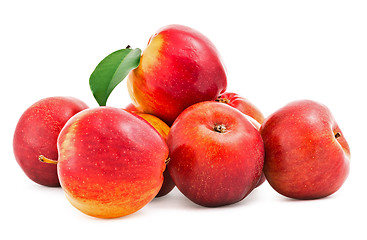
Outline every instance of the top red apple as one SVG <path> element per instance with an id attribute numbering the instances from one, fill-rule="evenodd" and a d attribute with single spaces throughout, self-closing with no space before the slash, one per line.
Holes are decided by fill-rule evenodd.
<path id="1" fill-rule="evenodd" d="M 155 115 L 170 125 L 182 111 L 191 105 L 199 102 L 216 100 L 217 96 L 225 91 L 227 86 L 227 80 L 225 68 L 216 48 L 209 39 L 197 31 L 188 27 L 179 25 L 170 25 L 162 28 L 150 38 L 148 45 L 141 57 L 139 66 L 131 72 L 128 77 L 128 89 L 133 103 L 139 111 Z"/>

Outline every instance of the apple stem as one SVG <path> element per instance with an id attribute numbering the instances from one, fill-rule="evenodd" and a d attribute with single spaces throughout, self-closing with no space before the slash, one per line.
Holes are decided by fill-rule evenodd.
<path id="1" fill-rule="evenodd" d="M 214 130 L 219 133 L 223 133 L 227 130 L 226 129 L 225 125 L 222 124 L 218 124 L 214 126 Z"/>
<path id="2" fill-rule="evenodd" d="M 341 133 L 339 132 L 338 131 L 335 135 L 335 137 L 336 139 L 340 137 L 341 137 Z"/>
<path id="3" fill-rule="evenodd" d="M 46 163 L 55 164 L 59 163 L 57 162 L 59 161 L 57 161 L 50 159 L 47 158 L 42 155 L 39 156 L 39 161 Z"/>
<path id="4" fill-rule="evenodd" d="M 132 46 L 128 45 L 127 44 L 126 49 L 131 49 L 131 47 Z"/>
<path id="5" fill-rule="evenodd" d="M 217 102 L 224 103 L 228 104 L 230 101 L 229 99 L 223 98 L 220 96 L 216 99 Z"/>
<path id="6" fill-rule="evenodd" d="M 165 161 L 166 166 L 170 161 L 171 160 L 169 156 Z"/>

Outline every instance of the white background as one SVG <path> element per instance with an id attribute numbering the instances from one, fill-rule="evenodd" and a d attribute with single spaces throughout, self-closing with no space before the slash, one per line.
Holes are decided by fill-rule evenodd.
<path id="1" fill-rule="evenodd" d="M 365 172 L 367 167 L 365 151 L 367 145 L 366 134 L 367 24 L 367 5 L 365 1 L 202 1 L 120 1 L 47 1 L 4 1 L 0 4 L 1 118 L 0 128 L 1 149 L 0 186 L 1 239 L 128 239 L 199 239 L 318 239 L 347 238 L 366 239 L 366 185 Z M 325 104 L 330 108 L 349 143 L 352 154 L 350 175 L 341 189 L 333 195 L 322 200 L 304 201 L 292 200 L 279 195 L 266 182 L 240 203 L 220 208 L 204 208 L 191 203 L 176 189 L 167 196 L 153 201 L 136 213 L 126 217 L 109 220 L 99 219 L 87 216 L 75 209 L 66 199 L 61 188 L 48 188 L 35 184 L 25 176 L 15 160 L 12 150 L 12 138 L 16 123 L 25 109 L 42 98 L 52 96 L 74 96 L 84 101 L 91 107 L 98 107 L 89 89 L 88 79 L 98 62 L 112 52 L 130 45 L 144 49 L 151 34 L 161 27 L 173 23 L 178 23 L 197 29 L 210 38 L 222 55 L 228 72 L 228 91 L 234 91 L 251 100 L 267 116 L 292 100 L 311 99 Z M 111 95 L 107 105 L 123 108 L 130 102 L 125 81 Z"/>

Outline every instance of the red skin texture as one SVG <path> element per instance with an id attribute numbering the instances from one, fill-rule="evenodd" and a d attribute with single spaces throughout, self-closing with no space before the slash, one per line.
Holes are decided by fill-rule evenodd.
<path id="1" fill-rule="evenodd" d="M 228 92 L 226 92 L 222 94 L 215 100 L 218 102 L 224 103 L 238 110 L 244 114 L 251 117 L 249 120 L 255 126 L 257 130 L 260 130 L 260 127 L 264 120 L 264 116 L 258 108 L 247 99 L 243 97 L 242 97 L 236 93 Z M 262 173 L 259 181 L 256 186 L 257 187 L 264 183 L 266 179 L 264 173 Z"/>
<path id="2" fill-rule="evenodd" d="M 245 115 L 246 117 L 253 125 L 258 131 L 260 131 L 260 127 L 261 127 L 260 123 L 253 118 L 247 115 Z M 261 176 L 256 186 L 256 188 L 263 184 L 265 182 L 266 178 L 264 172 L 262 172 Z"/>
<path id="3" fill-rule="evenodd" d="M 300 100 L 287 105 L 266 118 L 260 130 L 265 146 L 266 155 L 264 169 L 265 176 L 270 184 L 276 191 L 285 196 L 298 199 L 313 199 L 325 197 L 337 191 L 342 185 L 348 176 L 350 159 L 350 150 L 347 142 L 328 108 L 325 106 L 316 102 L 307 100 Z M 339 132 L 341 136 L 337 137 L 334 136 Z"/>
<path id="4" fill-rule="evenodd" d="M 164 171 L 163 174 L 164 180 L 161 188 L 157 195 L 155 196 L 156 198 L 161 197 L 166 195 L 170 192 L 172 191 L 175 186 L 175 184 L 170 176 L 168 171 Z"/>
<path id="5" fill-rule="evenodd" d="M 257 187 L 258 187 L 264 183 L 266 179 L 264 172 L 262 172 L 261 176 L 256 186 Z"/>
<path id="6" fill-rule="evenodd" d="M 159 133 L 163 138 L 166 142 L 167 140 L 168 134 L 170 130 L 169 126 L 161 120 L 153 115 L 141 113 L 136 113 L 137 115 L 141 117 L 154 127 Z M 166 195 L 170 192 L 171 192 L 175 185 L 171 177 L 168 172 L 168 171 L 165 170 L 163 174 L 164 180 L 161 188 L 156 197 L 161 197 Z"/>
<path id="7" fill-rule="evenodd" d="M 219 94 L 224 92 L 227 86 L 227 80 L 225 68 L 215 46 L 211 43 L 209 39 L 197 31 L 188 27 L 179 25 L 170 25 L 162 28 L 152 36 L 148 44 L 141 57 L 139 66 L 131 72 L 128 77 L 128 90 L 133 103 L 139 111 L 157 116 L 170 126 L 173 122 L 182 111 L 191 105 L 199 102 L 215 100 Z"/>
<path id="8" fill-rule="evenodd" d="M 247 99 L 242 97 L 239 95 L 235 93 L 229 92 L 225 92 L 218 97 L 216 101 L 222 102 L 227 104 L 235 108 L 245 114 L 255 119 L 258 123 L 262 124 L 263 120 L 264 122 L 264 117 L 260 110 L 253 104 Z"/>
<path id="9" fill-rule="evenodd" d="M 227 104 L 235 108 L 246 115 L 250 117 L 250 122 L 259 130 L 261 125 L 264 121 L 264 117 L 260 110 L 253 104 L 247 99 L 242 97 L 239 95 L 235 93 L 230 92 L 226 92 L 222 94 L 216 99 L 216 101 Z M 266 179 L 264 174 L 263 172 L 259 181 L 256 186 L 257 187 L 264 183 Z"/>
<path id="10" fill-rule="evenodd" d="M 168 156 L 168 148 L 164 140 L 153 127 L 140 117 L 121 109 L 109 107 L 100 107 L 81 112 L 69 120 L 59 135 L 58 142 L 59 155 L 58 170 L 61 185 L 69 201 L 77 208 L 84 213 L 95 217 L 106 218 L 114 218 L 130 214 L 139 210 L 154 198 L 162 186 L 165 161 Z"/>
<path id="11" fill-rule="evenodd" d="M 168 133 L 170 129 L 168 125 L 158 118 L 150 114 L 140 113 L 138 111 L 133 104 L 130 103 L 130 104 L 126 106 L 125 110 L 126 110 L 135 114 L 141 117 L 154 127 L 161 135 L 165 140 L 166 142 L 168 134 Z M 166 195 L 170 192 L 171 192 L 175 185 L 171 177 L 168 172 L 169 171 L 164 171 L 163 175 L 164 179 L 162 186 L 156 197 L 161 197 Z"/>
<path id="12" fill-rule="evenodd" d="M 57 145 L 57 138 L 62 128 L 65 124 L 72 116 L 88 107 L 85 103 L 75 98 L 69 97 L 50 97 L 41 100 L 32 105 L 24 112 L 19 120 L 15 130 L 13 141 L 13 148 L 15 157 L 18 163 L 26 175 L 32 180 L 37 183 L 45 186 L 56 187 L 60 186 L 57 174 L 57 169 L 56 165 L 52 164 L 43 163 L 39 161 L 39 156 L 43 155 L 49 158 L 57 160 L 58 156 Z"/>
<path id="13" fill-rule="evenodd" d="M 196 104 L 186 109 L 176 120 L 172 126 L 167 141 L 170 152 L 170 161 L 167 166 L 169 172 L 179 190 L 192 201 L 202 206 L 213 207 L 235 203 L 243 199 L 253 190 L 260 178 L 263 166 L 264 156 L 264 146 L 259 131 L 246 119 L 245 115 L 235 109 L 224 104 L 211 101 Z M 213 128 L 218 125 L 227 127 L 224 133 L 218 132 Z"/>

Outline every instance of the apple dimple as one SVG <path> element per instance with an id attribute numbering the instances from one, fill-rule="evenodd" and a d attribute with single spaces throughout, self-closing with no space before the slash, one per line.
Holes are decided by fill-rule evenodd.
<path id="1" fill-rule="evenodd" d="M 332 133 L 334 133 L 334 135 L 335 141 L 339 144 L 342 149 L 347 156 L 350 157 L 350 151 L 349 146 L 344 136 L 340 130 L 338 129 Z"/>
<path id="2" fill-rule="evenodd" d="M 334 135 L 337 140 L 340 136 L 341 138 L 341 133 L 340 132 L 336 132 L 338 133 L 334 133 L 336 134 Z"/>
<path id="3" fill-rule="evenodd" d="M 218 97 L 215 101 L 222 103 L 226 103 L 226 104 L 230 103 L 230 100 L 226 98 L 221 97 L 223 96 L 218 96 Z"/>

